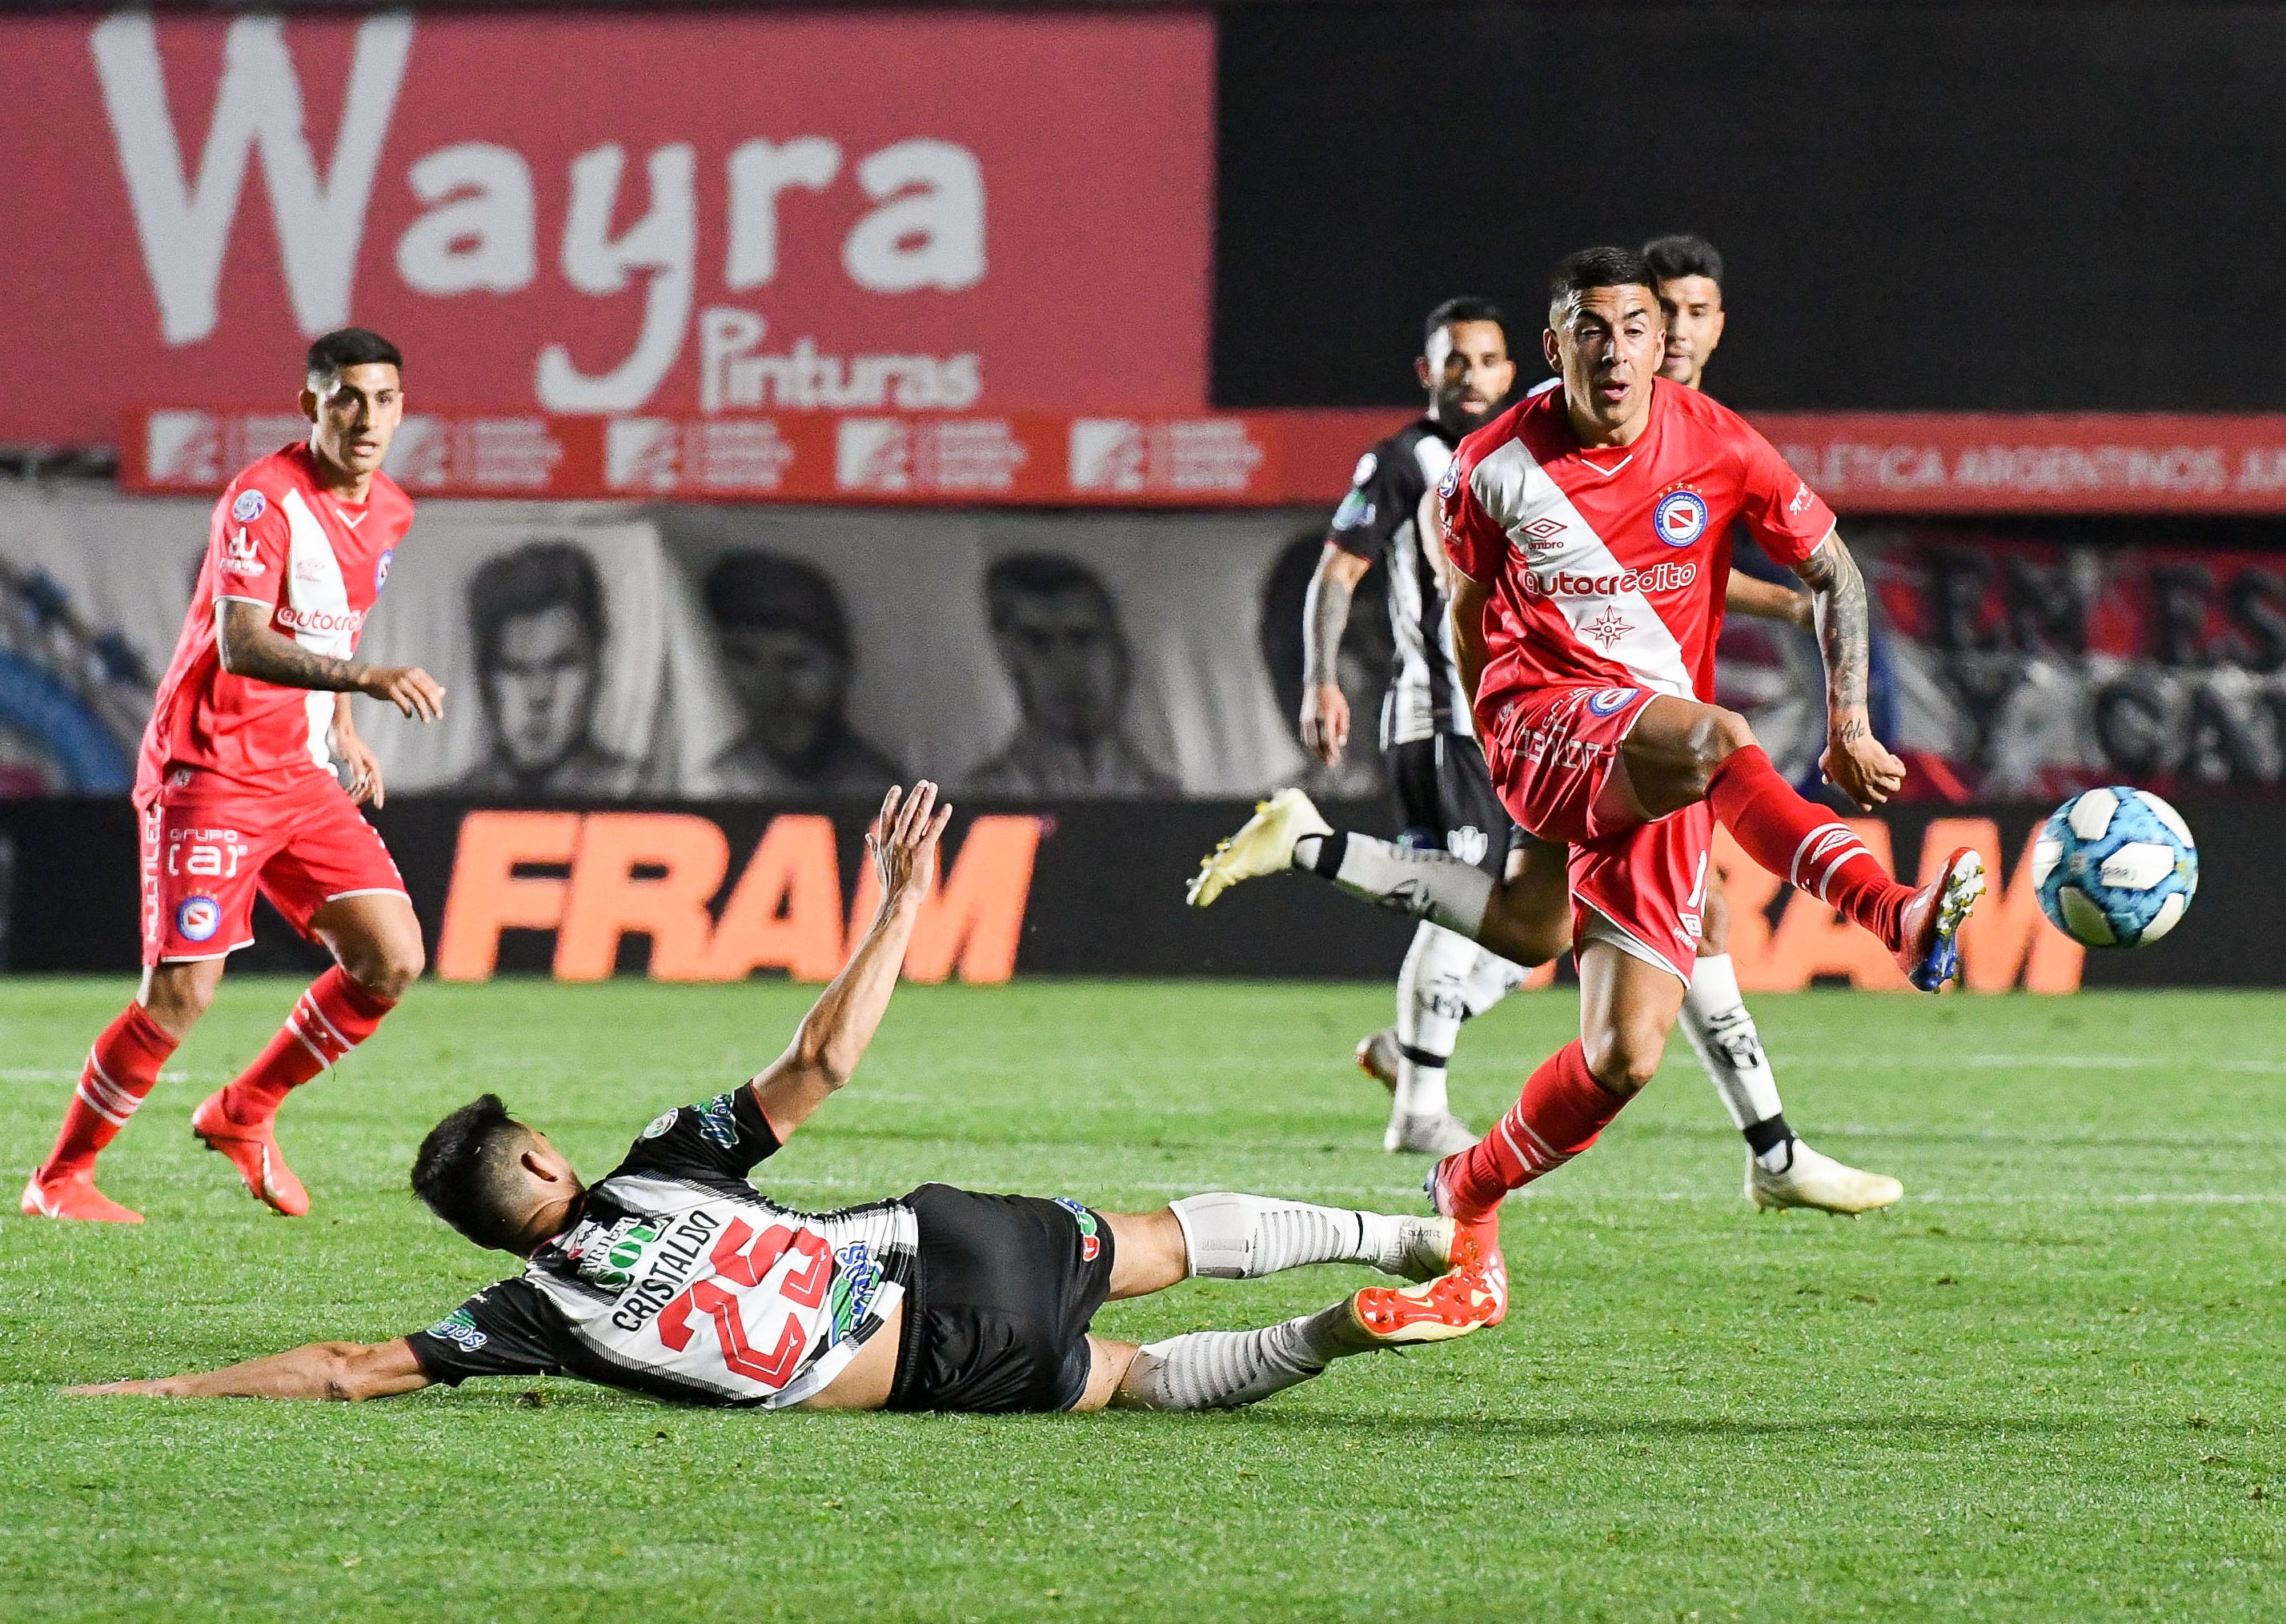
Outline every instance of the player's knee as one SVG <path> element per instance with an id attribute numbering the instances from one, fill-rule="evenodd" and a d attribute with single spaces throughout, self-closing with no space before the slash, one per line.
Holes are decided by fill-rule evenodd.
<path id="1" fill-rule="evenodd" d="M 1623 1099 L 1639 1092 L 1654 1076 L 1663 1058 L 1664 1037 L 1620 1022 L 1581 1034 L 1583 1055 L 1589 1074 L 1603 1087 Z"/>
<path id="2" fill-rule="evenodd" d="M 216 981 L 197 974 L 188 965 L 161 966 L 150 974 L 138 1000 L 152 1021 L 179 1041 L 205 1013 L 215 996 Z"/>
<path id="3" fill-rule="evenodd" d="M 363 989 L 376 998 L 394 1001 L 403 997 L 425 969 L 425 951 L 417 932 L 367 943 L 344 958 L 343 969 Z"/>
<path id="4" fill-rule="evenodd" d="M 1691 782 L 1696 794 L 1703 799 L 1715 774 L 1731 755 L 1755 744 L 1750 726 L 1742 715 L 1721 706 L 1706 706 L 1691 726 L 1686 741 Z"/>

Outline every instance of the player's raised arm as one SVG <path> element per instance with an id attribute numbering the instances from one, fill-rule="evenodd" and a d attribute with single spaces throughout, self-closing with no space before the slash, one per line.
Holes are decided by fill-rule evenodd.
<path id="1" fill-rule="evenodd" d="M 1838 532 L 1830 533 L 1794 571 L 1810 589 L 1828 689 L 1829 745 L 1819 763 L 1826 779 L 1862 808 L 1885 803 L 1904 784 L 1904 765 L 1873 736 L 1866 697 L 1870 651 L 1870 610 L 1865 582 Z"/>
<path id="2" fill-rule="evenodd" d="M 67 1388 L 66 1394 L 84 1396 L 126 1395 L 171 1398 L 247 1397 L 273 1399 L 355 1401 L 409 1392 L 430 1384 L 405 1338 L 382 1344 L 327 1343 L 309 1344 L 212 1372 Z"/>
<path id="3" fill-rule="evenodd" d="M 382 667 L 314 652 L 276 631 L 271 625 L 273 611 L 268 606 L 248 599 L 225 597 L 216 603 L 217 654 L 223 669 L 232 675 L 299 689 L 358 692 L 394 704 L 406 716 L 432 722 L 441 716 L 445 689 L 419 667 Z"/>
<path id="4" fill-rule="evenodd" d="M 783 1141 L 852 1076 L 881 1020 L 895 986 L 918 915 L 934 880 L 938 847 L 952 808 L 936 805 L 937 786 L 924 779 L 908 795 L 895 786 L 888 792 L 866 845 L 882 887 L 879 905 L 863 941 L 803 1020 L 787 1050 L 749 1085 L 772 1130 Z"/>

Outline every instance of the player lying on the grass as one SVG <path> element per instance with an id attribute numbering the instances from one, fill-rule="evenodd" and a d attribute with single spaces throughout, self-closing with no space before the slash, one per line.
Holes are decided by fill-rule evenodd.
<path id="1" fill-rule="evenodd" d="M 1463 440 L 1440 486 L 1456 661 L 1503 805 L 1523 829 L 1569 850 L 1562 863 L 1538 847 L 1505 883 L 1452 857 L 1334 831 L 1299 791 L 1283 791 L 1203 863 L 1189 898 L 1202 906 L 1238 880 L 1294 868 L 1315 872 L 1356 894 L 1446 926 L 1522 964 L 1543 962 L 1577 941 L 1581 988 L 1581 1037 L 1545 1061 L 1490 1135 L 1433 1168 L 1429 1183 L 1439 1210 L 1469 1222 L 1488 1219 L 1503 1196 L 1584 1150 L 1656 1071 L 1692 974 L 1717 818 L 1752 858 L 1881 939 L 1914 985 L 1934 992 L 1958 970 L 1957 932 L 1984 886 L 1979 857 L 1964 847 L 1918 889 L 1896 880 L 1849 827 L 1796 792 L 1775 769 L 1743 718 L 1709 702 L 1733 520 L 1811 588 L 1827 682 L 1829 742 L 1821 769 L 1857 806 L 1880 805 L 1903 784 L 1904 765 L 1872 735 L 1866 704 L 1868 607 L 1865 586 L 1825 506 L 1752 427 L 1702 394 L 1659 377 L 1666 332 L 1651 267 L 1634 250 L 1596 248 L 1567 256 L 1553 276 L 1543 352 L 1561 379 Z"/>
<path id="2" fill-rule="evenodd" d="M 1446 1218 L 1384 1216 L 1233 1193 L 1190 1196 L 1149 1215 L 1098 1212 L 1070 1200 L 981 1194 L 930 1183 L 901 1198 L 817 1215 L 783 1208 L 757 1193 L 746 1176 L 849 1079 L 889 1003 L 949 815 L 926 781 L 905 801 L 892 789 L 870 843 L 883 895 L 866 936 L 774 1063 L 738 1091 L 659 1116 L 603 1180 L 589 1187 L 549 1141 L 486 1096 L 447 1117 L 423 1141 L 413 1186 L 436 1214 L 478 1245 L 527 1259 L 523 1273 L 482 1290 L 430 1329 L 380 1344 L 316 1344 L 210 1373 L 72 1390 L 83 1392 L 363 1399 L 477 1376 L 567 1373 L 666 1399 L 710 1405 L 985 1411 L 1224 1407 L 1254 1402 L 1320 1373 L 1333 1359 L 1388 1346 L 1448 1339 L 1499 1321 L 1506 1303 L 1500 1258 Z M 1329 1261 L 1366 1264 L 1426 1284 L 1364 1289 L 1320 1312 L 1257 1330 L 1194 1332 L 1141 1347 L 1089 1334 L 1100 1304 L 1163 1289 L 1191 1275 L 1241 1279 Z"/>

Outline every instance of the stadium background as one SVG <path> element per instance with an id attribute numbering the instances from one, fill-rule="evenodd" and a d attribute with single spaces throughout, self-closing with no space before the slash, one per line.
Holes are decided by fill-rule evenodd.
<path id="1" fill-rule="evenodd" d="M 370 722 L 395 792 L 382 815 L 449 978 L 512 969 L 709 977 L 827 970 L 857 886 L 855 826 L 887 772 L 941 775 L 965 813 L 938 972 L 1385 974 L 1405 932 L 1302 887 L 1266 887 L 1201 919 L 1178 909 L 1179 875 L 1245 797 L 1300 777 L 1370 827 L 1388 818 L 1373 753 L 1312 778 L 1290 738 L 1305 562 L 1358 450 L 1406 417 L 1419 313 L 1461 288 L 1502 299 L 1529 335 L 1543 266 L 1577 242 L 1698 230 L 1726 254 L 1731 320 L 1710 385 L 1758 420 L 1839 508 L 1878 586 L 1883 723 L 1917 769 L 1887 839 L 1911 869 L 1933 818 L 1969 821 L 2011 872 L 2043 808 L 2081 784 L 2132 778 L 2184 804 L 2208 865 L 2196 928 L 2150 954 L 2078 959 L 2011 892 L 1969 952 L 1974 986 L 2275 981 L 2256 867 L 2286 830 L 2286 374 L 2238 327 L 2266 307 L 2265 214 L 2286 177 L 2286 129 L 2264 111 L 2286 59 L 2286 16 L 2249 7 L 1482 7 L 1239 4 L 1217 8 L 620 12 L 475 7 L 261 18 L 76 13 L 0 21 L 25 92 L 0 109 L 0 141 L 23 158 L 0 243 L 0 433 L 15 474 L 0 499 L 0 935 L 10 968 L 124 970 L 134 953 L 126 778 L 150 687 L 180 619 L 206 492 L 292 431 L 278 412 L 305 335 L 353 317 L 406 345 L 414 408 L 393 463 L 424 509 L 367 647 L 427 664 L 463 698 L 441 729 Z M 1814 776 L 1807 640 L 1738 627 L 1725 644 L 1724 688 L 1802 778 Z M 1761 897 L 1741 940 L 1750 985 L 1895 981 L 1804 898 Z M 489 564 L 575 614 L 545 674 L 503 668 Z M 1107 766 L 1076 784 L 1027 772 L 1029 737 L 1085 738 Z M 1370 603 L 1355 616 L 1344 669 L 1368 715 L 1388 650 Z M 735 654 L 740 632 L 776 640 L 777 675 Z M 275 921 L 248 966 L 296 962 Z"/>

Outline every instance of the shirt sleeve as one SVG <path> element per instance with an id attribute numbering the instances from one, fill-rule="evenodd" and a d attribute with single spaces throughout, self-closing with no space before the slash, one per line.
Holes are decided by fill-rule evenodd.
<path id="1" fill-rule="evenodd" d="M 511 1278 L 480 1290 L 436 1324 L 406 1338 L 422 1373 L 433 1382 L 454 1386 L 472 1376 L 554 1374 L 562 1368 L 553 1347 L 558 1316 L 539 1290 L 523 1279 Z"/>
<path id="2" fill-rule="evenodd" d="M 1829 508 L 1790 467 L 1762 436 L 1750 428 L 1743 430 L 1740 518 L 1749 535 L 1773 562 L 1791 567 L 1805 561 L 1836 527 L 1836 518 Z"/>
<path id="3" fill-rule="evenodd" d="M 1347 553 L 1370 561 L 1381 559 L 1391 537 L 1406 523 L 1413 519 L 1425 483 L 1411 456 L 1386 441 L 1361 457 L 1353 474 L 1352 486 L 1333 516 L 1327 539 Z"/>
<path id="4" fill-rule="evenodd" d="M 744 1086 L 710 1100 L 673 1109 L 651 1121 L 611 1176 L 646 1172 L 673 1177 L 743 1179 L 753 1167 L 776 1152 L 781 1144 L 761 1109 L 751 1086 Z"/>
<path id="5" fill-rule="evenodd" d="M 281 601 L 289 551 L 289 526 L 276 498 L 251 483 L 225 494 L 217 510 L 209 545 L 216 598 L 242 600 L 273 605 Z"/>
<path id="6" fill-rule="evenodd" d="M 1442 539 L 1448 561 L 1460 574 L 1480 585 L 1490 585 L 1499 572 L 1508 542 L 1505 533 L 1486 513 L 1465 475 L 1462 460 L 1456 456 L 1439 486 Z"/>

